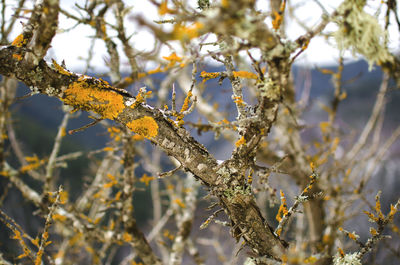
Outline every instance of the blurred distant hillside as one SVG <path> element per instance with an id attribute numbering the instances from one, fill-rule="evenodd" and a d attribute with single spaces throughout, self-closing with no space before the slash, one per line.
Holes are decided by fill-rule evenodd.
<path id="1" fill-rule="evenodd" d="M 13 113 L 16 128 L 20 133 L 21 140 L 27 141 L 26 146 L 31 147 L 37 152 L 48 153 L 50 146 L 46 144 L 46 139 L 51 140 L 62 118 L 61 104 L 59 100 L 41 95 L 37 95 L 18 101 L 14 104 Z M 368 72 L 368 64 L 362 61 L 346 64 L 343 72 L 344 88 L 348 95 L 346 100 L 342 101 L 339 110 L 339 119 L 343 119 L 347 123 L 352 123 L 356 128 L 364 124 L 372 109 L 381 80 L 383 74 L 378 67 Z M 333 87 L 330 75 L 324 74 L 317 69 L 309 69 L 294 67 L 293 76 L 295 82 L 297 99 L 302 95 L 304 84 L 304 72 L 309 72 L 311 84 L 310 89 L 310 100 L 314 103 L 307 113 L 315 115 L 323 115 L 323 111 L 318 106 L 318 102 L 328 104 L 333 96 Z M 67 141 L 72 145 L 76 144 L 81 148 L 100 148 L 104 146 L 107 140 L 107 135 L 100 126 L 95 126 L 67 137 Z M 398 113 L 400 113 L 400 90 L 391 89 L 387 98 L 386 121 L 387 129 L 391 129 L 399 124 L 400 120 Z M 230 106 L 232 100 L 224 94 L 229 93 L 228 82 L 224 81 L 219 89 L 223 93 L 212 93 L 213 99 L 221 105 Z M 87 118 L 87 114 L 83 113 L 79 118 L 70 120 L 69 129 L 78 128 L 92 121 Z M 208 89 L 204 92 L 206 96 L 214 86 L 219 87 L 217 80 L 209 80 L 206 84 Z M 18 92 L 19 97 L 29 92 L 22 84 Z M 163 78 L 163 74 L 156 74 L 153 81 L 156 85 Z M 208 67 L 203 70 L 210 72 L 222 70 L 219 68 Z M 37 132 L 37 139 L 23 139 L 27 137 L 34 138 L 31 132 Z M 28 128 L 31 134 L 21 133 Z M 237 115 L 231 111 L 230 115 L 233 119 Z M 335 70 L 335 67 L 326 67 L 325 69 Z M 197 120 L 192 115 L 187 117 Z"/>

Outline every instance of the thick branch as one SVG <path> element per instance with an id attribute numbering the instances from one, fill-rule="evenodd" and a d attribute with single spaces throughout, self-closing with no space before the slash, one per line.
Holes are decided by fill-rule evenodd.
<path id="1" fill-rule="evenodd" d="M 18 51 L 18 47 L 10 46 L 0 50 L 0 59 L 3 63 L 0 67 L 0 74 L 18 79 L 30 87 L 33 91 L 57 97 L 65 103 L 75 108 L 94 112 L 105 118 L 114 120 L 122 124 L 134 132 L 143 135 L 157 145 L 168 154 L 176 158 L 182 165 L 184 169 L 191 172 L 207 186 L 211 188 L 221 200 L 234 224 L 240 231 L 239 236 L 243 236 L 252 249 L 261 255 L 269 255 L 279 259 L 285 248 L 284 243 L 274 235 L 269 226 L 264 224 L 264 220 L 254 202 L 254 197 L 251 193 L 245 194 L 235 191 L 229 193 L 225 192 L 233 187 L 225 181 L 230 173 L 226 165 L 219 165 L 214 157 L 199 143 L 191 137 L 188 131 L 170 122 L 161 111 L 140 102 L 139 98 L 137 101 L 127 93 L 111 86 L 103 80 L 75 74 L 64 69 L 54 62 L 54 69 L 48 66 L 46 62 L 42 61 L 36 66 L 28 63 L 24 60 L 20 61 L 12 56 Z"/>

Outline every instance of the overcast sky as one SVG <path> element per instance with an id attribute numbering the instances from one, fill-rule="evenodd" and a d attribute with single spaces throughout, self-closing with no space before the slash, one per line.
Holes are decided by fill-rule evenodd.
<path id="1" fill-rule="evenodd" d="M 59 61 L 65 60 L 66 64 L 69 69 L 79 69 L 83 68 L 83 63 L 82 58 L 87 58 L 89 48 L 91 44 L 91 37 L 94 33 L 88 26 L 80 25 L 70 31 L 63 32 L 63 29 L 67 29 L 74 25 L 74 21 L 65 17 L 64 15 L 60 15 L 60 23 L 59 25 L 61 29 L 52 42 L 52 49 L 48 52 L 48 57 L 54 58 Z M 337 61 L 338 55 L 338 50 L 331 46 L 321 37 L 317 37 L 312 40 L 306 52 L 302 54 L 297 63 L 313 65 L 333 64 Z M 291 0 L 292 5 L 298 5 L 295 14 L 302 22 L 311 27 L 319 22 L 322 12 L 321 8 L 312 0 Z M 148 51 L 152 49 L 154 41 L 150 32 L 143 28 L 139 27 L 130 20 L 127 20 L 127 26 L 128 34 L 135 34 L 131 39 L 135 48 L 140 51 Z M 167 16 L 159 17 L 157 10 L 152 4 L 145 0 L 141 1 L 125 0 L 126 5 L 133 5 L 132 15 L 141 15 L 149 21 L 154 20 L 165 19 L 172 18 Z M 96 68 L 95 71 L 104 71 L 104 59 L 106 55 L 106 50 L 104 44 L 101 40 L 96 40 L 94 48 L 93 64 Z M 288 38 L 293 40 L 306 32 L 294 21 L 288 21 L 287 28 Z M 399 34 L 396 24 L 392 23 L 390 30 L 390 40 L 392 51 L 400 47 Z M 73 3 L 84 4 L 86 0 L 60 0 L 62 7 L 73 12 L 77 12 Z M 320 0 L 330 14 L 342 1 Z M 381 1 L 375 0 L 370 0 L 368 3 L 369 10 L 374 10 L 381 5 Z M 262 10 L 269 10 L 268 5 L 269 0 L 258 1 L 258 8 Z M 324 32 L 334 31 L 336 26 L 331 23 Z M 172 51 L 167 47 L 162 50 L 163 55 L 169 55 Z M 197 0 L 191 0 L 190 3 L 196 7 Z M 11 7 L 17 2 L 7 0 Z M 12 15 L 12 9 L 8 9 L 8 15 Z M 178 44 L 175 47 L 179 53 Z M 19 32 L 14 32 L 15 37 Z M 123 64 L 125 59 L 121 58 Z M 113 18 L 110 15 L 109 20 Z"/>

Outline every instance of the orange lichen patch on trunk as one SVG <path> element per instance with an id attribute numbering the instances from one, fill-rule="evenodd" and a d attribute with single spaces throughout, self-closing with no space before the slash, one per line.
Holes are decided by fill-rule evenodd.
<path id="1" fill-rule="evenodd" d="M 148 116 L 144 116 L 144 117 L 134 120 L 126 124 L 127 127 L 137 134 L 145 137 L 149 139 L 156 136 L 158 133 L 158 128 L 159 128 L 157 123 L 153 118 Z"/>
<path id="2" fill-rule="evenodd" d="M 80 77 L 77 81 L 69 85 L 69 86 L 64 92 L 64 96 L 62 100 L 65 104 L 73 106 L 73 107 L 97 113 L 103 117 L 101 118 L 114 119 L 118 117 L 118 115 L 124 110 L 123 96 L 110 89 L 111 87 L 108 83 L 102 80 L 98 80 L 93 78 Z"/>

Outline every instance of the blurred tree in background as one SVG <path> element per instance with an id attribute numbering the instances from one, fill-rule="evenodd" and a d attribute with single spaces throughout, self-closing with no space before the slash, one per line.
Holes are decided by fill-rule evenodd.
<path id="1" fill-rule="evenodd" d="M 400 27 L 395 0 L 382 1 L 377 9 L 371 11 L 366 0 L 345 0 L 332 12 L 316 1 L 323 15 L 315 25 L 306 25 L 294 12 L 298 6 L 286 0 L 257 1 L 245 0 L 198 1 L 154 0 L 139 2 L 108 0 L 77 1 L 73 9 L 60 8 L 59 0 L 2 1 L 1 5 L 0 96 L 0 213 L 1 229 L 0 264 L 318 264 L 396 264 L 399 260 L 398 195 L 386 194 L 381 182 L 384 162 L 394 160 L 393 149 L 400 134 L 400 128 L 395 119 L 389 130 L 384 131 L 386 107 L 391 87 L 398 87 L 400 80 L 400 61 L 390 49 L 389 23 Z M 348 94 L 344 55 L 346 50 L 367 60 L 370 70 L 379 66 L 383 73 L 379 90 L 367 111 L 368 117 L 359 131 L 338 116 Z M 323 90 L 328 101 L 318 106 L 326 112 L 321 116 L 304 115 L 316 105 L 310 98 L 309 71 L 293 71 L 293 64 L 314 39 L 322 36 L 338 49 L 338 66 L 318 70 L 329 77 L 334 88 Z M 88 28 L 92 46 L 79 71 L 72 71 L 64 61 L 56 61 L 50 53 L 55 35 L 76 30 L 80 25 Z M 56 133 L 41 131 L 28 119 L 14 115 L 12 105 L 40 99 L 36 94 L 60 99 L 63 113 Z M 95 40 L 103 43 L 107 52 L 104 75 L 91 74 Z M 100 133 L 90 135 L 92 140 L 109 138 L 106 146 L 92 145 L 90 149 L 71 140 L 73 136 L 91 130 L 93 126 L 105 129 Z M 150 32 L 156 40 L 150 51 L 140 51 L 133 45 L 132 22 L 138 31 Z M 160 20 L 154 21 L 133 12 L 144 2 L 157 8 Z M 293 39 L 287 38 L 288 21 L 296 21 L 306 32 Z M 71 128 L 70 123 L 82 114 L 81 110 L 91 113 L 84 126 Z M 30 88 L 29 93 L 23 97 L 16 96 L 19 81 Z M 59 17 L 67 19 L 71 26 L 67 29 L 58 27 Z M 60 115 L 48 108 L 44 116 Z M 12 32 L 20 32 L 12 39 Z"/>

